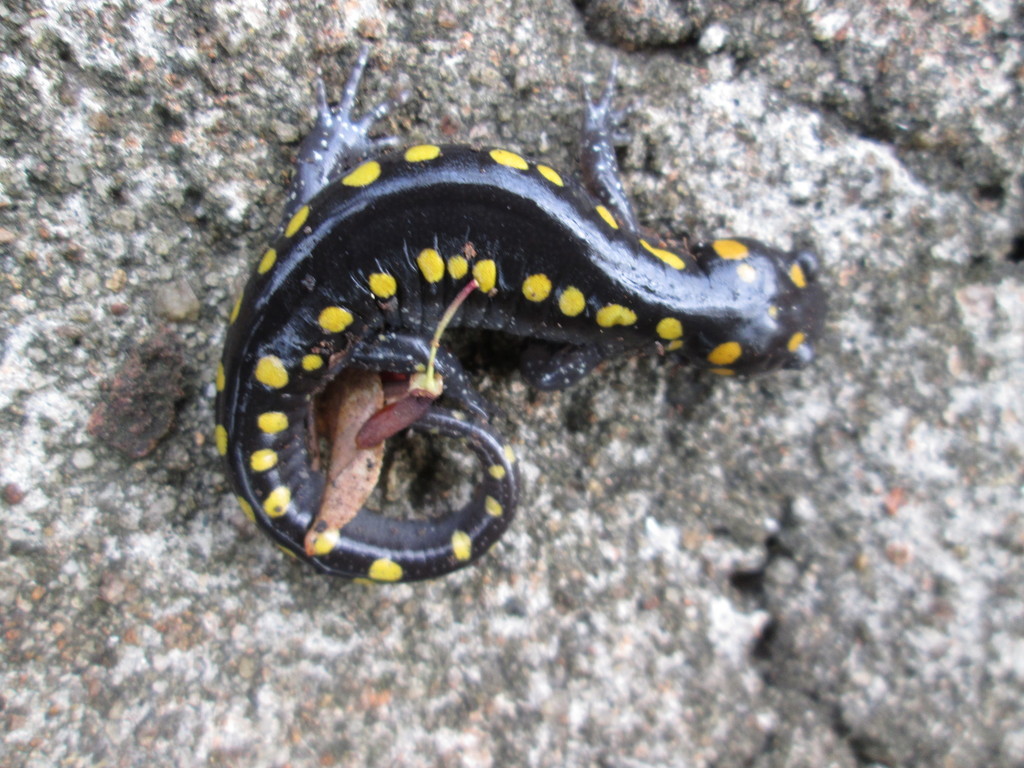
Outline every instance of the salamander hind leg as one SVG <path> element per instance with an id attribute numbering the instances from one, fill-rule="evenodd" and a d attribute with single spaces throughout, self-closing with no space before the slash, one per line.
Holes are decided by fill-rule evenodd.
<path id="1" fill-rule="evenodd" d="M 404 91 L 396 98 L 379 103 L 360 118 L 353 117 L 352 112 L 360 84 L 369 57 L 370 47 L 363 44 L 352 68 L 339 103 L 334 106 L 328 104 L 323 80 L 317 79 L 317 115 L 314 127 L 300 145 L 296 159 L 296 170 L 287 196 L 282 222 L 288 222 L 296 211 L 326 186 L 340 177 L 343 172 L 355 166 L 358 162 L 398 143 L 397 137 L 370 138 L 369 132 L 376 123 L 408 98 L 408 92 Z"/>

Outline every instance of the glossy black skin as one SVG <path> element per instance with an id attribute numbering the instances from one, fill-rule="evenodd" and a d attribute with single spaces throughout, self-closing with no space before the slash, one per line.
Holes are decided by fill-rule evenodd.
<path id="1" fill-rule="evenodd" d="M 589 105 L 582 157 L 591 192 L 563 175 L 564 187 L 551 183 L 531 163 L 525 171 L 497 163 L 486 150 L 444 145 L 436 159 L 408 163 L 399 152 L 380 158 L 380 178 L 361 188 L 336 183 L 356 162 L 380 148 L 364 137 L 371 120 L 355 123 L 348 116 L 365 59 L 364 51 L 338 109 L 321 101 L 317 127 L 300 149 L 299 169 L 285 213 L 285 224 L 305 204 L 310 212 L 301 230 L 272 244 L 279 256 L 268 274 L 252 274 L 227 337 L 223 359 L 225 385 L 217 400 L 218 423 L 226 430 L 228 471 L 238 495 L 253 507 L 258 524 L 282 546 L 326 573 L 353 577 L 366 576 L 375 559 L 399 564 L 403 581 L 433 577 L 467 565 L 488 550 L 511 522 L 519 495 L 517 470 L 487 419 L 487 409 L 454 358 L 443 351 L 438 361 L 446 393 L 412 429 L 439 432 L 467 442 L 485 467 L 502 467 L 500 480 L 485 472 L 474 498 L 464 508 L 436 521 L 388 520 L 364 510 L 343 529 L 334 551 L 315 559 L 305 556 L 302 542 L 319 506 L 324 479 L 312 466 L 308 449 L 310 400 L 343 367 L 410 373 L 426 363 L 430 339 L 445 309 L 471 276 L 428 282 L 415 261 L 422 249 L 433 248 L 444 257 L 470 253 L 470 264 L 493 258 L 498 280 L 489 295 L 475 290 L 456 314 L 452 325 L 500 331 L 530 340 L 523 361 L 524 376 L 544 390 L 568 386 L 610 355 L 639 350 L 663 353 L 670 344 L 655 330 L 664 318 L 678 319 L 685 333 L 673 354 L 689 364 L 741 374 L 806 365 L 822 326 L 826 305 L 813 254 L 782 251 L 750 239 L 735 240 L 750 251 L 741 262 L 754 270 L 755 279 L 738 277 L 738 261 L 720 258 L 711 243 L 669 248 L 685 265 L 674 269 L 640 245 L 635 219 L 617 179 L 610 137 L 619 116 L 610 110 L 611 83 L 600 102 Z M 271 388 L 253 378 L 258 359 L 268 355 L 279 357 L 290 375 L 287 387 Z M 316 320 L 326 306 L 342 306 L 355 318 L 341 333 L 326 333 Z M 595 321 L 599 309 L 618 304 L 635 313 L 634 323 L 603 328 Z M 271 489 L 284 486 L 292 493 L 286 514 L 271 519 L 261 507 Z M 554 287 L 546 301 L 528 301 L 523 294 L 524 279 L 544 273 Z M 287 414 L 289 429 L 269 436 L 256 428 L 256 416 L 268 410 Z M 558 296 L 569 285 L 586 296 L 586 309 L 572 318 L 559 309 Z M 397 294 L 385 300 L 373 295 L 367 285 L 371 273 L 387 273 L 397 280 Z M 724 342 L 738 342 L 743 354 L 727 367 L 707 361 L 709 353 Z M 273 448 L 281 459 L 271 471 L 254 472 L 248 462 L 253 450 Z M 450 540 L 456 529 L 470 534 L 472 557 L 456 559 Z M 318 371 L 304 372 L 299 361 L 313 350 L 327 362 Z M 619 226 L 613 229 L 595 210 L 600 201 L 610 208 Z M 794 263 L 801 267 L 807 284 L 799 288 L 789 274 Z M 502 515 L 486 514 L 485 497 L 500 504 Z M 787 347 L 796 332 L 807 337 L 793 352 Z M 375 120 L 387 107 L 372 111 Z"/>

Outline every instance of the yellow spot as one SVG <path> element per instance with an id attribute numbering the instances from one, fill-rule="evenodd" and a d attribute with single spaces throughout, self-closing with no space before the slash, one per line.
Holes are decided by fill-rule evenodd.
<path id="1" fill-rule="evenodd" d="M 215 428 L 215 442 L 217 451 L 221 456 L 226 455 L 228 446 L 228 436 L 226 430 L 223 426 L 218 424 Z"/>
<path id="2" fill-rule="evenodd" d="M 598 205 L 595 209 L 602 219 L 613 229 L 618 229 L 619 225 L 610 211 L 604 205 Z"/>
<path id="3" fill-rule="evenodd" d="M 457 530 L 452 534 L 451 541 L 452 548 L 456 560 L 464 562 L 469 560 L 471 556 L 472 544 L 470 536 L 466 533 L 462 531 Z"/>
<path id="4" fill-rule="evenodd" d="M 734 240 L 717 240 L 712 243 L 712 248 L 721 258 L 734 260 L 746 258 L 749 254 L 749 249 L 744 244 Z"/>
<path id="5" fill-rule="evenodd" d="M 791 352 L 795 352 L 804 342 L 806 338 L 805 334 L 801 332 L 797 332 L 791 336 L 787 343 L 787 349 Z"/>
<path id="6" fill-rule="evenodd" d="M 502 505 L 497 500 L 490 496 L 486 496 L 484 501 L 485 511 L 490 515 L 496 517 L 502 516 L 503 512 Z"/>
<path id="7" fill-rule="evenodd" d="M 302 367 L 305 371 L 310 372 L 320 369 L 323 365 L 323 359 L 318 355 L 310 354 L 303 357 L 301 363 Z"/>
<path id="8" fill-rule="evenodd" d="M 366 578 L 360 577 L 355 577 L 350 581 L 354 584 L 357 584 L 363 586 L 376 586 L 376 582 Z"/>
<path id="9" fill-rule="evenodd" d="M 487 259 L 474 263 L 472 270 L 473 276 L 477 281 L 479 286 L 479 290 L 486 294 L 494 290 L 496 282 L 496 266 L 493 260 Z"/>
<path id="10" fill-rule="evenodd" d="M 661 339 L 668 340 L 672 340 L 679 339 L 683 334 L 683 330 L 681 322 L 675 318 L 664 318 L 656 325 L 656 332 Z"/>
<path id="11" fill-rule="evenodd" d="M 445 269 L 444 261 L 437 251 L 431 248 L 428 248 L 421 251 L 417 258 L 417 263 L 421 272 L 428 283 L 435 283 L 440 281 L 444 277 Z"/>
<path id="12" fill-rule="evenodd" d="M 237 500 L 243 513 L 250 522 L 255 522 L 255 515 L 252 506 L 243 497 L 237 497 Z"/>
<path id="13" fill-rule="evenodd" d="M 371 565 L 368 571 L 368 577 L 374 581 L 391 582 L 395 582 L 401 579 L 403 574 L 402 566 L 390 560 L 381 558 L 374 561 Z"/>
<path id="14" fill-rule="evenodd" d="M 266 471 L 277 465 L 278 461 L 278 456 L 276 452 L 270 449 L 261 449 L 252 453 L 250 459 L 250 465 L 253 471 L 260 472 Z"/>
<path id="15" fill-rule="evenodd" d="M 584 294 L 577 288 L 573 286 L 568 286 L 561 294 L 559 298 L 559 309 L 565 316 L 574 317 L 583 312 L 586 306 L 586 300 Z"/>
<path id="16" fill-rule="evenodd" d="M 217 368 L 215 380 L 216 391 L 220 392 L 224 390 L 226 381 L 224 368 L 222 363 L 219 363 Z"/>
<path id="17" fill-rule="evenodd" d="M 757 277 L 757 273 L 754 267 L 746 263 L 737 264 L 737 275 L 741 281 L 748 283 L 753 283 Z"/>
<path id="18" fill-rule="evenodd" d="M 310 211 L 309 206 L 302 206 L 293 216 L 286 227 L 285 234 L 286 237 L 292 237 L 301 228 L 308 218 Z"/>
<path id="19" fill-rule="evenodd" d="M 683 346 L 683 342 L 681 339 L 677 339 L 670 342 L 666 347 L 666 351 L 675 351 L 679 349 Z"/>
<path id="20" fill-rule="evenodd" d="M 799 288 L 804 288 L 806 285 L 806 279 L 805 274 L 799 264 L 794 263 L 790 268 L 789 272 L 789 276 L 793 283 Z"/>
<path id="21" fill-rule="evenodd" d="M 527 162 L 520 156 L 512 152 L 501 149 L 494 149 L 489 153 L 492 159 L 499 164 L 519 170 L 527 170 L 528 166 Z"/>
<path id="22" fill-rule="evenodd" d="M 776 318 L 778 314 L 778 307 L 774 305 L 770 305 L 768 311 L 768 315 L 772 318 Z"/>
<path id="23" fill-rule="evenodd" d="M 258 361 L 255 371 L 255 378 L 261 383 L 271 388 L 276 389 L 282 388 L 288 384 L 289 376 L 281 360 L 275 356 L 265 356 Z"/>
<path id="24" fill-rule="evenodd" d="M 397 281 L 393 276 L 385 273 L 374 273 L 369 276 L 369 286 L 372 293 L 379 299 L 387 299 L 393 296 L 397 290 Z"/>
<path id="25" fill-rule="evenodd" d="M 279 486 L 270 492 L 263 504 L 263 508 L 265 512 L 269 517 L 274 518 L 282 516 L 286 511 L 291 502 L 291 490 L 284 486 Z"/>
<path id="26" fill-rule="evenodd" d="M 542 301 L 548 297 L 552 288 L 551 280 L 544 274 L 534 274 L 524 280 L 522 289 L 523 293 L 527 300 L 534 302 L 538 302 Z"/>
<path id="27" fill-rule="evenodd" d="M 340 538 L 340 531 L 336 528 L 328 528 L 327 530 L 314 534 L 312 538 L 312 556 L 322 556 L 327 554 L 333 550 L 337 542 Z"/>
<path id="28" fill-rule="evenodd" d="M 676 254 L 670 251 L 652 246 L 645 240 L 641 238 L 640 245 L 653 255 L 674 269 L 681 270 L 685 268 L 685 262 Z"/>
<path id="29" fill-rule="evenodd" d="M 228 324 L 234 323 L 238 316 L 240 309 L 242 301 L 243 296 L 240 295 L 233 306 L 229 316 Z"/>
<path id="30" fill-rule="evenodd" d="M 328 333 L 339 333 L 348 327 L 353 321 L 353 316 L 349 311 L 337 306 L 330 306 L 322 310 L 318 318 L 319 325 Z"/>
<path id="31" fill-rule="evenodd" d="M 265 433 L 270 434 L 278 433 L 287 429 L 289 424 L 287 416 L 280 412 L 272 411 L 260 414 L 257 419 L 257 423 L 260 430 Z"/>
<path id="32" fill-rule="evenodd" d="M 731 376 L 735 375 L 735 371 L 731 369 L 725 368 L 713 368 L 708 370 L 714 374 L 724 376 Z"/>
<path id="33" fill-rule="evenodd" d="M 503 448 L 504 455 L 509 464 L 513 464 L 516 460 L 516 457 L 512 448 L 510 445 L 506 444 Z"/>
<path id="34" fill-rule="evenodd" d="M 506 472 L 505 468 L 501 465 L 491 465 L 488 469 L 488 474 L 492 477 L 497 480 L 502 480 L 506 476 Z"/>
<path id="35" fill-rule="evenodd" d="M 467 273 L 469 268 L 467 258 L 460 256 L 454 256 L 448 259 L 448 271 L 453 279 L 458 280 L 464 277 Z"/>
<path id="36" fill-rule="evenodd" d="M 436 159 L 441 153 L 441 147 L 434 145 L 417 145 L 409 148 L 405 151 L 404 158 L 407 162 L 421 162 Z"/>
<path id="37" fill-rule="evenodd" d="M 536 167 L 537 171 L 548 181 L 560 187 L 564 186 L 564 183 L 560 175 L 553 169 L 545 165 L 538 164 Z"/>
<path id="38" fill-rule="evenodd" d="M 707 358 L 710 363 L 717 366 L 723 366 L 731 364 L 740 357 L 742 350 L 740 344 L 734 341 L 730 341 L 719 345 L 710 352 Z"/>
<path id="39" fill-rule="evenodd" d="M 607 328 L 619 325 L 625 326 L 632 325 L 636 320 L 636 314 L 631 310 L 618 304 L 611 304 L 603 307 L 598 311 L 596 318 L 597 324 L 603 328 Z"/>
<path id="40" fill-rule="evenodd" d="M 346 186 L 357 187 L 361 187 L 369 185 L 379 177 L 381 172 L 381 167 L 379 163 L 375 161 L 368 161 L 359 166 L 342 179 L 342 184 Z"/>
<path id="41" fill-rule="evenodd" d="M 277 547 L 282 554 L 294 560 L 298 560 L 298 556 L 295 552 L 288 548 L 277 543 Z"/>
<path id="42" fill-rule="evenodd" d="M 266 251 L 261 259 L 257 268 L 258 274 L 266 274 L 274 265 L 277 258 L 277 253 L 275 249 L 271 248 Z"/>

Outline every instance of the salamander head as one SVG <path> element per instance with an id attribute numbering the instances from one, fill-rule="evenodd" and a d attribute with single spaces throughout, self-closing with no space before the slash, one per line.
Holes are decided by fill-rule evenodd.
<path id="1" fill-rule="evenodd" d="M 783 368 L 801 368 L 814 358 L 814 345 L 821 336 L 826 312 L 825 294 L 819 280 L 818 258 L 808 249 L 798 249 L 786 252 L 747 238 L 717 241 L 696 247 L 694 254 L 714 288 L 713 320 L 693 329 L 698 333 L 697 353 L 703 357 L 698 362 L 723 375 L 758 373 Z"/>

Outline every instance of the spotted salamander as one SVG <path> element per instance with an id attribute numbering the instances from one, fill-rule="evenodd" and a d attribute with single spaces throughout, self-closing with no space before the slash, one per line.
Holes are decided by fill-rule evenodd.
<path id="1" fill-rule="evenodd" d="M 488 405 L 474 390 L 458 360 L 441 346 L 435 358 L 444 393 L 409 423 L 411 429 L 461 440 L 481 462 L 481 478 L 468 504 L 441 516 L 424 520 L 391 519 L 362 507 L 365 491 L 342 519 L 324 516 L 325 475 L 319 464 L 313 406 L 339 374 L 356 371 L 402 377 L 425 370 L 436 328 L 460 291 L 465 299 L 450 324 L 502 332 L 527 339 L 521 365 L 525 380 L 543 390 L 574 384 L 604 358 L 647 349 L 726 376 L 805 366 L 823 326 L 825 300 L 815 256 L 807 250 L 784 251 L 752 239 L 732 238 L 708 242 L 664 241 L 642 230 L 619 180 L 614 150 L 623 114 L 611 108 L 614 69 L 601 98 L 586 105 L 581 158 L 583 184 L 506 149 L 424 144 L 398 151 L 396 138 L 370 139 L 370 128 L 405 98 L 382 103 L 358 120 L 351 114 L 369 50 L 363 47 L 337 106 L 329 105 L 319 81 L 317 123 L 300 147 L 279 233 L 259 258 L 231 314 L 222 360 L 218 369 L 215 441 L 244 512 L 285 551 L 329 574 L 387 582 L 428 579 L 468 565 L 489 550 L 509 526 L 516 508 L 520 481 L 513 451 L 488 422 Z"/>

